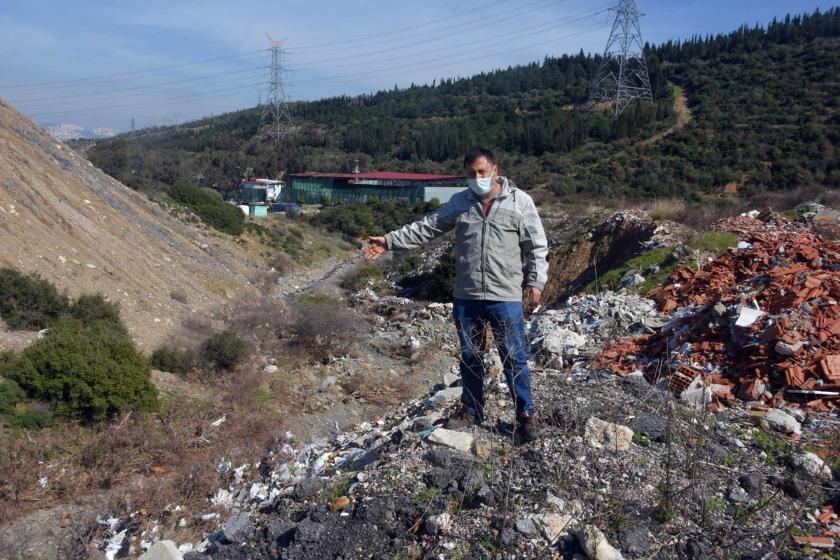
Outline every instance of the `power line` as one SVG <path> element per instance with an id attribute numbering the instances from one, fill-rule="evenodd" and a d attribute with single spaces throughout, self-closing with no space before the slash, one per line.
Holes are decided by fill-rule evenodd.
<path id="1" fill-rule="evenodd" d="M 481 10 L 486 10 L 497 5 L 510 2 L 512 0 L 498 0 L 488 4 L 452 15 L 434 19 L 419 24 L 382 32 L 377 34 L 378 37 L 388 36 L 418 29 L 446 21 L 459 18 L 462 15 L 474 13 L 476 9 Z M 302 51 L 321 50 L 327 48 L 349 44 L 358 44 L 358 38 L 344 40 L 330 43 L 319 44 L 308 46 L 305 45 L 297 49 Z"/>
<path id="2" fill-rule="evenodd" d="M 591 17 L 608 11 L 608 6 L 604 7 L 595 11 L 590 11 L 560 18 L 536 27 L 530 26 L 512 30 L 509 33 L 516 36 L 521 32 L 527 32 L 531 36 L 536 34 L 545 32 L 556 28 L 562 24 L 570 23 Z M 476 41 L 471 41 L 447 46 L 436 49 L 427 50 L 407 56 L 414 56 L 439 52 L 444 52 L 479 44 L 485 44 L 489 41 L 495 40 L 493 36 Z M 347 64 L 343 66 L 355 66 L 385 62 L 393 61 L 393 55 L 392 57 Z M 319 61 L 320 62 L 337 62 L 342 60 L 355 58 L 357 57 L 350 56 L 335 59 Z M 311 65 L 316 63 L 306 63 L 307 66 Z M 464 51 L 458 51 L 462 55 Z M 416 46 L 416 43 L 409 46 Z"/>
<path id="3" fill-rule="evenodd" d="M 542 41 L 520 46 L 516 48 L 507 48 L 500 51 L 485 53 L 482 56 L 465 59 L 454 59 L 448 56 L 444 56 L 416 62 L 411 64 L 396 66 L 331 78 L 304 80 L 293 82 L 289 85 L 296 86 L 303 84 L 318 83 L 341 83 L 349 81 L 353 81 L 360 77 L 375 75 L 395 70 L 399 70 L 439 61 L 448 61 L 443 64 L 422 68 L 415 68 L 421 70 L 448 66 L 482 60 L 489 56 L 493 56 L 510 52 L 515 52 L 543 45 L 558 40 L 565 39 L 590 33 L 604 28 L 600 26 L 582 31 L 557 37 L 547 41 Z"/>
<path id="4" fill-rule="evenodd" d="M 192 98 L 198 98 L 217 93 L 235 91 L 242 91 L 243 88 L 252 87 L 256 88 L 266 84 L 263 82 L 254 83 L 240 84 L 234 87 L 226 88 L 203 92 L 196 94 L 190 94 L 160 99 L 147 102 L 118 104 L 120 105 L 102 106 L 94 108 L 68 111 L 60 111 L 41 113 L 28 114 L 29 117 L 36 118 L 60 116 L 78 114 L 95 113 L 103 110 L 154 105 L 164 102 Z"/>
<path id="5" fill-rule="evenodd" d="M 168 85 L 198 81 L 205 81 L 214 78 L 246 73 L 264 69 L 264 66 L 256 67 L 227 72 L 205 76 L 194 77 L 148 85 L 123 88 L 89 93 L 71 94 L 22 100 L 15 103 L 24 104 L 75 98 L 85 98 L 115 93 L 136 91 L 155 88 Z"/>
<path id="6" fill-rule="evenodd" d="M 81 78 L 69 80 L 64 80 L 45 82 L 30 84 L 21 84 L 4 86 L 0 86 L 0 89 L 17 89 L 59 85 L 106 80 L 124 79 L 128 77 L 144 74 L 155 73 L 164 70 L 168 70 L 206 64 L 210 62 L 225 60 L 247 56 L 251 56 L 257 53 L 265 53 L 266 49 L 246 52 L 225 56 L 212 58 L 199 61 L 158 67 L 130 72 Z"/>

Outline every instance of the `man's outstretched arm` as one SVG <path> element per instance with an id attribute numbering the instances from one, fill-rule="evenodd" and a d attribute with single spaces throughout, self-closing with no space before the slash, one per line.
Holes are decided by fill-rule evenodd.
<path id="1" fill-rule="evenodd" d="M 415 222 L 404 226 L 399 229 L 389 233 L 382 237 L 368 237 L 368 245 L 363 252 L 364 259 L 371 260 L 377 258 L 388 250 L 403 249 L 412 249 L 421 246 L 451 230 L 454 226 L 457 215 L 456 206 L 450 201 L 434 212 Z"/>

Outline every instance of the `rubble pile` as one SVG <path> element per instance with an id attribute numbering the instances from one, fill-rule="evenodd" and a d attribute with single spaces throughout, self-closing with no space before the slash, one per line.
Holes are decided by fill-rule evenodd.
<path id="1" fill-rule="evenodd" d="M 805 224 L 792 223 L 770 212 L 746 214 L 719 222 L 716 227 L 737 234 L 741 240 L 738 246 L 696 271 L 683 267 L 670 276 L 669 283 L 650 292 L 663 312 L 672 314 L 671 319 L 658 333 L 617 341 L 607 347 L 592 364 L 595 369 L 606 369 L 623 376 L 640 370 L 650 379 L 667 378 L 673 391 L 697 391 L 714 400 L 713 407 L 729 404 L 736 398 L 774 405 L 790 400 L 806 401 L 811 408 L 827 409 L 840 397 L 840 244 L 826 241 L 811 232 Z"/>
<path id="2" fill-rule="evenodd" d="M 547 310 L 535 314 L 529 323 L 529 334 L 535 357 L 549 367 L 562 368 L 565 363 L 581 362 L 586 356 L 590 356 L 607 343 L 619 337 L 651 333 L 665 325 L 664 317 L 656 308 L 655 302 L 632 293 L 622 292 L 606 292 L 598 295 L 588 294 L 570 297 L 561 309 Z"/>

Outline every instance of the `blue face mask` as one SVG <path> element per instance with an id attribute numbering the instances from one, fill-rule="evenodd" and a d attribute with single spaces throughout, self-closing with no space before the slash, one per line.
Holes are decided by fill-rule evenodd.
<path id="1" fill-rule="evenodd" d="M 484 196 L 488 194 L 492 191 L 494 177 L 490 177 L 488 178 L 484 178 L 468 179 L 467 182 L 468 186 L 472 192 L 478 196 Z"/>

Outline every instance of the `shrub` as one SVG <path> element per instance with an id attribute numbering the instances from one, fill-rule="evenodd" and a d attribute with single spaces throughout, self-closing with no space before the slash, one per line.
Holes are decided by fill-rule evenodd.
<path id="1" fill-rule="evenodd" d="M 205 342 L 203 346 L 204 355 L 213 366 L 220 370 L 229 371 L 238 364 L 244 355 L 246 347 L 245 340 L 234 331 L 228 329 L 222 332 L 211 335 Z"/>
<path id="2" fill-rule="evenodd" d="M 107 301 L 101 294 L 81 295 L 70 307 L 69 313 L 72 318 L 77 320 L 90 327 L 100 325 L 104 328 L 111 329 L 117 334 L 127 337 L 128 332 L 120 316 L 119 304 Z"/>
<path id="3" fill-rule="evenodd" d="M 48 327 L 65 313 L 69 306 L 69 301 L 66 295 L 60 294 L 52 283 L 35 275 L 25 275 L 10 268 L 1 268 L 0 273 L 0 316 L 8 325 L 12 329 L 38 330 Z"/>
<path id="4" fill-rule="evenodd" d="M 5 378 L 0 380 L 0 414 L 7 415 L 15 412 L 17 404 L 24 400 L 26 396 L 25 393 L 15 381 L 11 379 Z"/>
<path id="5" fill-rule="evenodd" d="M 371 279 L 375 283 L 384 279 L 384 273 L 381 267 L 372 263 L 362 263 L 346 274 L 342 280 L 342 287 L 346 290 L 353 292 L 358 291 L 367 285 Z"/>
<path id="6" fill-rule="evenodd" d="M 169 195 L 175 200 L 191 208 L 204 222 L 213 227 L 231 235 L 238 236 L 244 231 L 245 218 L 240 210 L 235 206 L 225 203 L 214 193 L 207 192 L 191 185 L 180 183 L 170 188 Z"/>
<path id="7" fill-rule="evenodd" d="M 177 348 L 162 346 L 153 352 L 151 358 L 151 366 L 156 369 L 172 373 L 182 374 L 188 372 L 193 366 L 193 356 L 187 351 Z"/>
<path id="8" fill-rule="evenodd" d="M 342 356 L 348 353 L 357 339 L 361 319 L 352 311 L 338 301 L 327 296 L 319 297 L 310 296 L 306 298 L 301 298 L 296 309 L 296 316 L 291 329 L 295 336 L 294 343 L 308 352 L 314 357 L 322 361 L 327 359 L 329 355 Z"/>
<path id="9" fill-rule="evenodd" d="M 8 369 L 12 378 L 32 397 L 53 403 L 57 414 L 64 417 L 95 421 L 101 420 L 112 414 L 126 410 L 150 411 L 157 407 L 157 393 L 150 380 L 150 369 L 147 360 L 136 348 L 131 340 L 101 323 L 90 326 L 76 320 L 63 320 L 52 327 L 43 338 L 24 350 Z"/>

